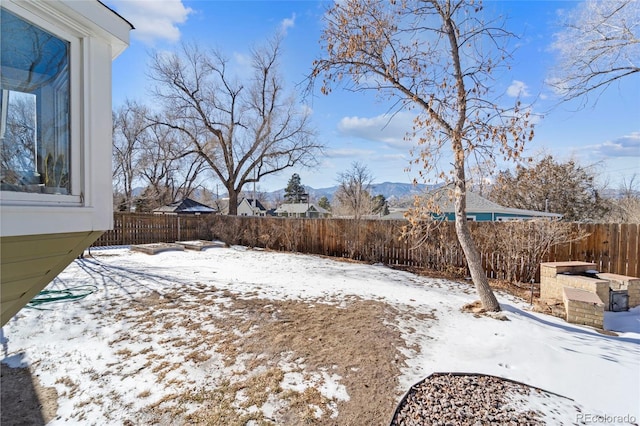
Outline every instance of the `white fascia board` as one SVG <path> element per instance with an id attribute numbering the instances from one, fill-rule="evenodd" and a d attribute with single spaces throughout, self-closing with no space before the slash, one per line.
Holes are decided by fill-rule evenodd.
<path id="1" fill-rule="evenodd" d="M 96 0 L 91 1 L 61 0 L 67 7 L 90 22 L 92 29 L 104 37 L 108 38 L 112 47 L 112 60 L 118 56 L 129 46 L 129 32 L 134 28 L 128 21 L 100 2 Z"/>
<path id="2" fill-rule="evenodd" d="M 63 0 L 53 1 L 31 0 L 4 0 L 3 3 L 10 3 L 40 15 L 44 12 L 48 17 L 76 31 L 79 36 L 92 36 L 104 39 L 111 45 L 111 59 L 113 60 L 129 46 L 129 32 L 133 28 L 130 23 L 97 0 Z"/>

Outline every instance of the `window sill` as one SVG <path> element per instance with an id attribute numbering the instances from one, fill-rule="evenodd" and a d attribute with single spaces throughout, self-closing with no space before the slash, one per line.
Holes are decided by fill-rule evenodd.
<path id="1" fill-rule="evenodd" d="M 0 205 L 5 206 L 64 206 L 77 207 L 82 206 L 82 198 L 78 195 L 55 194 L 26 192 L 2 191 L 0 193 Z M 49 190 L 54 190 L 54 188 L 46 188 Z"/>

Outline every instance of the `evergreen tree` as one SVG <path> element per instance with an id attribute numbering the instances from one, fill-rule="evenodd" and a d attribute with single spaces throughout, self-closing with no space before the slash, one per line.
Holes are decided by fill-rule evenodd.
<path id="1" fill-rule="evenodd" d="M 287 203 L 299 203 L 307 200 L 307 195 L 306 191 L 304 187 L 301 183 L 301 177 L 296 173 L 294 173 L 289 180 L 286 188 L 285 189 L 285 194 L 284 198 Z"/>
<path id="2" fill-rule="evenodd" d="M 608 208 L 597 184 L 595 172 L 592 168 L 582 166 L 572 160 L 562 163 L 555 160 L 551 155 L 547 155 L 536 163 L 528 167 L 518 166 L 513 174 L 509 170 L 500 172 L 490 194 L 490 199 L 506 207 L 540 211 L 545 211 L 562 214 L 564 219 L 568 221 L 595 221 L 600 220 L 606 215 Z"/>
<path id="3" fill-rule="evenodd" d="M 383 216 L 389 214 L 388 204 L 386 198 L 381 194 L 372 197 L 372 213 L 378 215 Z"/>
<path id="4" fill-rule="evenodd" d="M 329 211 L 331 210 L 331 206 L 329 201 L 327 197 L 325 196 L 324 196 L 320 198 L 318 202 L 318 206 L 324 209 Z"/>

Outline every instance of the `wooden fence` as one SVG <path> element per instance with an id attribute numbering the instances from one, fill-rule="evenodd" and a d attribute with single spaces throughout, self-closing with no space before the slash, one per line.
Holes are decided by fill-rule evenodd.
<path id="1" fill-rule="evenodd" d="M 110 246 L 182 241 L 202 239 L 206 237 L 206 223 L 201 216 L 183 215 L 164 215 L 121 213 L 114 213 L 114 229 L 103 234 L 92 246 Z"/>
<path id="2" fill-rule="evenodd" d="M 138 244 L 206 239 L 219 239 L 227 243 L 306 253 L 348 258 L 391 265 L 420 267 L 434 270 L 465 273 L 466 265 L 465 258 L 456 238 L 453 223 L 444 223 L 435 230 L 424 245 L 414 249 L 415 242 L 409 238 L 400 238 L 401 228 L 408 223 L 404 221 L 334 219 L 298 219 L 219 216 L 179 216 L 114 213 L 114 230 L 106 232 L 93 246 Z M 538 279 L 538 264 L 542 261 L 582 260 L 595 263 L 599 271 L 640 277 L 640 226 L 635 224 L 570 224 L 571 232 L 586 234 L 586 238 L 552 247 L 542 259 L 536 252 L 544 245 L 544 234 L 539 228 L 544 225 L 534 222 L 519 222 L 499 223 L 475 222 L 470 225 L 482 257 L 483 265 L 489 277 L 524 282 Z"/>

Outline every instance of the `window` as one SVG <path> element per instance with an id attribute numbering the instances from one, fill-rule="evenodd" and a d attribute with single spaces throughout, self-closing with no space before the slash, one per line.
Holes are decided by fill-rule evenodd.
<path id="1" fill-rule="evenodd" d="M 525 219 L 523 218 L 515 217 L 511 217 L 501 216 L 495 219 L 498 221 L 517 221 Z"/>
<path id="2" fill-rule="evenodd" d="M 53 194 L 70 194 L 72 190 L 71 124 L 70 43 L 2 8 L 1 12 L 0 39 L 1 48 L 0 95 L 0 178 L 2 191 Z"/>

